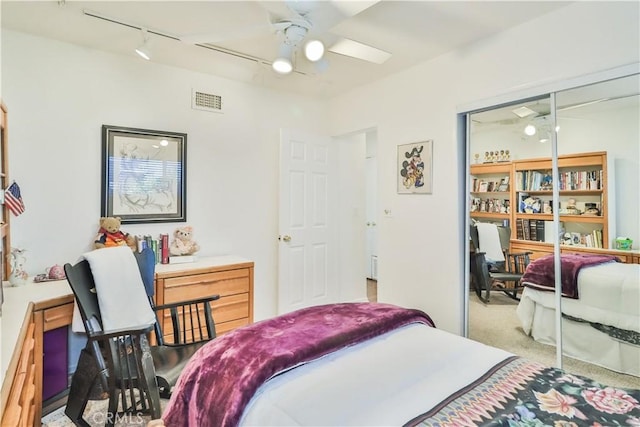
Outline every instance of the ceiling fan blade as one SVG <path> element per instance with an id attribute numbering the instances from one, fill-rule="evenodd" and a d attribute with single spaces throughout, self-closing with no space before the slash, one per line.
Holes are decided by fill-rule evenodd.
<path id="1" fill-rule="evenodd" d="M 332 0 L 334 7 L 338 9 L 345 17 L 352 17 L 377 4 L 380 0 L 349 1 L 345 2 Z"/>
<path id="2" fill-rule="evenodd" d="M 185 35 L 179 37 L 182 42 L 189 44 L 217 43 L 227 41 L 238 40 L 245 39 L 262 35 L 269 34 L 275 31 L 273 27 L 272 19 L 270 14 L 266 14 L 264 21 L 254 25 L 236 28 L 235 30 L 222 32 L 215 32 L 199 34 Z"/>
<path id="3" fill-rule="evenodd" d="M 292 22 L 288 21 L 278 21 L 280 22 L 276 22 L 272 23 L 272 29 L 277 32 L 278 31 L 283 31 L 287 28 L 292 25 Z"/>

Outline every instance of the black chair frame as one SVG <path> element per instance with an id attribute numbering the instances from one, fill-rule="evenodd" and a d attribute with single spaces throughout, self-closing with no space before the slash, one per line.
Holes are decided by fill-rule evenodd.
<path id="1" fill-rule="evenodd" d="M 504 252 L 505 262 L 488 262 L 484 252 L 479 251 L 479 242 L 478 233 L 475 225 L 471 225 L 470 234 L 470 239 L 474 249 L 471 253 L 470 265 L 472 281 L 473 286 L 478 297 L 485 303 L 489 303 L 491 291 L 500 291 L 515 300 L 519 300 L 518 294 L 523 287 L 520 282 L 527 265 L 529 265 L 531 252 L 512 253 L 509 251 L 510 241 L 510 231 L 509 227 L 501 226 L 497 226 L 503 254 Z"/>
<path id="2" fill-rule="evenodd" d="M 111 426 L 125 414 L 149 413 L 153 420 L 161 417 L 160 398 L 169 398 L 174 385 L 188 359 L 201 347 L 216 336 L 215 327 L 210 302 L 219 299 L 219 295 L 158 306 L 153 306 L 153 269 L 145 276 L 143 265 L 151 261 L 150 249 L 136 255 L 151 306 L 156 314 L 156 323 L 145 327 L 112 331 L 102 331 L 102 321 L 95 286 L 89 263 L 83 260 L 74 265 L 67 264 L 63 267 L 75 297 L 87 334 L 87 344 L 81 352 L 77 368 L 72 378 L 65 414 L 77 425 L 86 427 L 90 425 L 82 416 L 89 400 L 103 397 L 107 391 L 109 401 L 105 425 Z M 166 312 L 170 315 L 173 332 L 167 336 L 163 333 L 162 327 Z M 157 345 L 149 345 L 149 335 L 153 330 Z"/>

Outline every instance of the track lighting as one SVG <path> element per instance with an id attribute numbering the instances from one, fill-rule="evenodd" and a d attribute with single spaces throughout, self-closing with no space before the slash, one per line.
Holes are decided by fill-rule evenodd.
<path id="1" fill-rule="evenodd" d="M 325 49 L 324 45 L 321 41 L 317 40 L 309 40 L 305 45 L 304 50 L 306 58 L 310 61 L 314 62 L 318 61 L 323 57 Z"/>
<path id="2" fill-rule="evenodd" d="M 135 49 L 135 52 L 140 56 L 146 60 L 150 60 L 151 56 L 149 48 L 149 41 L 148 34 L 146 29 L 142 29 L 143 39 L 143 43 L 139 47 Z"/>

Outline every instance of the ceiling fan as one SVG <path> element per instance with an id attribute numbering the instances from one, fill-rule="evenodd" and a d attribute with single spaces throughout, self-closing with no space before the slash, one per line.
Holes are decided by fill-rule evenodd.
<path id="1" fill-rule="evenodd" d="M 302 58 L 320 65 L 317 69 L 322 69 L 325 47 L 323 39 L 334 39 L 338 37 L 329 33 L 330 29 L 344 20 L 352 17 L 374 5 L 381 0 L 356 1 L 287 0 L 283 2 L 263 1 L 257 2 L 265 11 L 266 18 L 264 23 L 240 28 L 225 34 L 203 34 L 182 36 L 180 40 L 186 43 L 204 45 L 213 45 L 231 40 L 271 34 L 279 39 L 279 48 L 273 52 L 275 58 L 272 62 L 273 69 L 278 73 L 287 74 L 293 71 L 296 60 Z M 383 63 L 391 54 L 353 40 L 339 38 L 327 49 L 332 52 L 377 63 Z M 297 54 L 300 50 L 305 56 Z"/>

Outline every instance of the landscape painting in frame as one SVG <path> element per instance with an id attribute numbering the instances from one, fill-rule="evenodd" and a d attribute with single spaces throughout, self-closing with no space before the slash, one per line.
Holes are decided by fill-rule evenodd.
<path id="1" fill-rule="evenodd" d="M 432 194 L 432 150 L 433 140 L 425 140 L 427 141 L 401 145 L 398 146 L 397 160 L 398 164 L 397 179 L 397 192 L 400 194 Z"/>
<path id="2" fill-rule="evenodd" d="M 186 143 L 187 135 L 183 133 L 160 131 L 103 125 L 102 131 L 103 157 L 102 192 L 101 217 L 112 216 L 121 218 L 122 223 L 141 223 L 182 222 L 186 221 Z"/>

